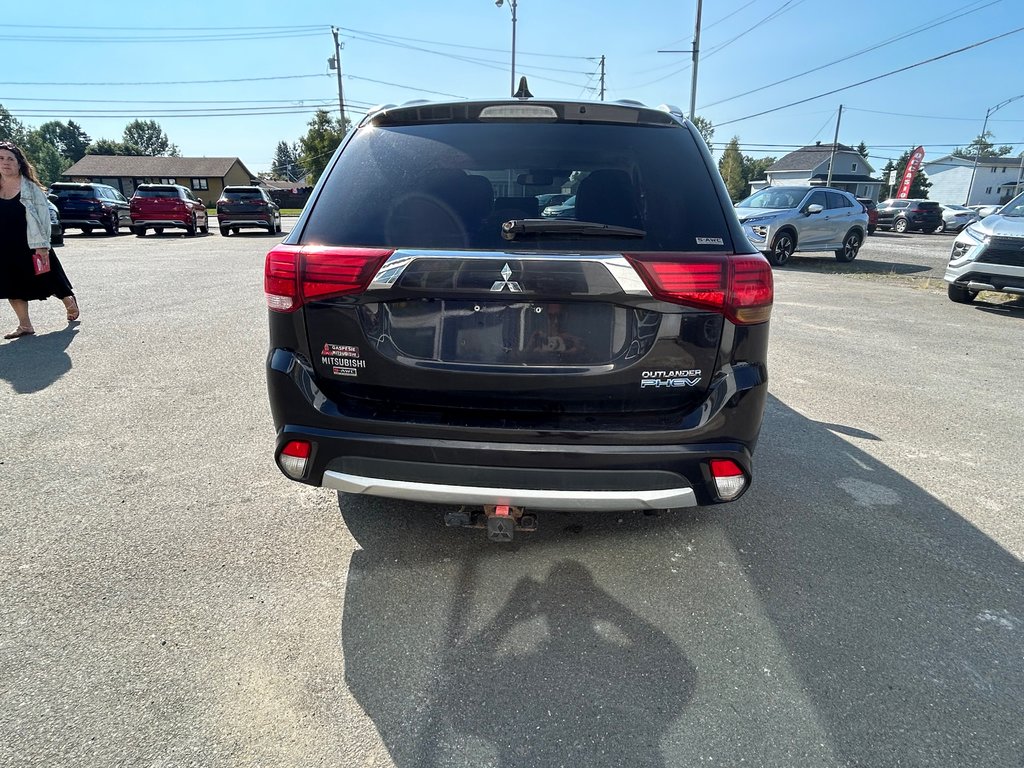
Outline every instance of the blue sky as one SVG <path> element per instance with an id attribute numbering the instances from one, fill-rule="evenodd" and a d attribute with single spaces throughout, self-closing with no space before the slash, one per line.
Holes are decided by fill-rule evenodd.
<path id="1" fill-rule="evenodd" d="M 120 139 L 124 126 L 134 118 L 156 119 L 185 156 L 238 156 L 253 172 L 268 169 L 278 140 L 294 141 L 303 134 L 315 108 L 325 104 L 337 114 L 337 80 L 326 64 L 333 52 L 332 25 L 341 29 L 344 97 L 355 120 L 371 105 L 409 100 L 509 95 L 512 22 L 509 0 L 500 8 L 491 0 L 358 2 L 178 2 L 117 4 L 45 2 L 8 4 L 0 21 L 0 38 L 10 65 L 0 77 L 0 103 L 27 125 L 36 126 L 50 119 L 73 119 L 94 138 Z M 696 112 L 715 123 L 718 148 L 737 134 L 745 154 L 782 156 L 794 145 L 832 141 L 837 107 L 844 105 L 839 141 L 852 145 L 866 141 L 876 170 L 905 149 L 924 144 L 927 162 L 979 135 L 987 109 L 1024 93 L 1024 81 L 1019 77 L 1024 31 L 865 85 L 783 109 L 775 109 L 1024 27 L 1024 2 L 1017 0 L 930 0 L 913 3 L 823 0 L 704 0 Z M 599 58 L 605 55 L 606 101 L 629 97 L 651 105 L 670 103 L 689 110 L 690 54 L 658 52 L 691 48 L 697 0 L 517 0 L 516 67 L 537 97 L 597 98 Z M 996 143 L 1024 150 L 1024 97 L 996 111 L 988 122 Z"/>

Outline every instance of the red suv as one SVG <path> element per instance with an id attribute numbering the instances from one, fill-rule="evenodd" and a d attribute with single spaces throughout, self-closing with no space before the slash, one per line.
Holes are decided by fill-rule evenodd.
<path id="1" fill-rule="evenodd" d="M 189 236 L 195 236 L 198 230 L 207 235 L 209 231 L 207 210 L 202 200 L 194 196 L 192 192 L 183 186 L 166 184 L 142 184 L 136 190 L 130 201 L 131 229 L 137 236 L 142 237 L 151 226 L 158 235 L 166 228 L 184 228 Z"/>

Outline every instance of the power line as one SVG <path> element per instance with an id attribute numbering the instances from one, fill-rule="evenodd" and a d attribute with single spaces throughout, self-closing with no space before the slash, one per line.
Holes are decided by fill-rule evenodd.
<path id="1" fill-rule="evenodd" d="M 900 113 L 862 108 L 850 107 L 845 107 L 848 111 L 853 111 L 877 114 L 925 119 L 976 122 L 976 117 L 923 115 L 917 114 Z M 989 122 L 1024 122 L 1024 119 L 989 118 Z"/>
<path id="2" fill-rule="evenodd" d="M 223 79 L 171 81 L 106 82 L 51 82 L 29 81 L 0 81 L 0 85 L 29 86 L 139 86 L 162 85 L 179 85 L 229 83 L 301 79 L 330 77 L 328 73 L 314 74 Z"/>
<path id="3" fill-rule="evenodd" d="M 273 40 L 312 37 L 323 33 L 319 31 L 311 31 L 303 32 L 288 29 L 275 32 L 267 32 L 240 34 L 232 33 L 218 33 L 203 35 L 175 36 L 149 36 L 127 37 L 108 36 L 104 37 L 92 36 L 52 35 L 0 35 L 0 41 L 9 42 L 55 42 L 65 44 L 135 44 L 144 43 L 148 44 L 194 42 L 224 42 L 258 40 Z"/>
<path id="4" fill-rule="evenodd" d="M 787 0 L 781 6 L 767 16 L 760 20 L 750 27 L 727 41 L 712 47 L 700 57 L 701 61 L 720 51 L 764 24 L 774 20 L 785 13 L 796 8 L 807 0 L 794 0 Z"/>
<path id="5" fill-rule="evenodd" d="M 471 50 L 478 50 L 492 52 L 496 50 L 492 47 L 487 47 L 463 45 L 441 41 L 428 40 L 390 35 L 368 31 L 340 27 L 338 28 L 344 31 L 361 35 L 366 35 L 385 40 L 423 43 L 423 44 L 444 46 L 450 48 L 459 48 Z M 578 60 L 593 60 L 594 57 L 589 57 L 561 54 L 539 53 L 524 52 L 517 49 L 517 55 L 523 55 Z"/>
<path id="6" fill-rule="evenodd" d="M 875 76 L 864 80 L 770 109 L 755 113 L 731 120 L 717 123 L 716 127 L 743 121 L 768 114 L 847 90 L 925 65 L 981 46 L 1002 38 L 1024 31 L 1024 26 L 1009 31 L 928 59 Z"/>
<path id="7" fill-rule="evenodd" d="M 812 68 L 780 80 L 713 102 L 704 105 L 699 109 L 707 109 L 793 80 L 806 75 L 816 73 L 824 69 L 904 40 L 909 37 L 935 28 L 950 21 L 956 20 L 969 13 L 974 13 L 1002 1 L 1003 0 L 991 0 L 984 5 L 974 8 L 980 0 L 976 0 L 946 14 L 941 15 L 924 24 L 899 33 L 878 43 L 822 65 L 818 65 Z"/>

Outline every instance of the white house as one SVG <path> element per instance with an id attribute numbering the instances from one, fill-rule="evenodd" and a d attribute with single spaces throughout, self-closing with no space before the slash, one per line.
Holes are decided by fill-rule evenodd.
<path id="1" fill-rule="evenodd" d="M 818 141 L 814 146 L 807 146 L 785 155 L 766 170 L 767 180 L 753 181 L 750 185 L 752 191 L 771 185 L 822 186 L 828 182 L 829 164 L 832 154 L 832 144 L 823 145 Z M 854 149 L 837 143 L 834 158 L 834 164 L 831 182 L 832 187 L 847 191 L 858 197 L 877 198 L 882 181 L 872 178 L 874 170 L 870 163 Z"/>
<path id="2" fill-rule="evenodd" d="M 932 185 L 928 192 L 929 199 L 947 203 L 966 205 L 997 204 L 1006 202 L 1024 187 L 1022 180 L 1024 173 L 1024 158 L 999 157 L 979 159 L 972 184 L 971 180 L 974 160 L 948 155 L 922 165 L 922 170 Z"/>

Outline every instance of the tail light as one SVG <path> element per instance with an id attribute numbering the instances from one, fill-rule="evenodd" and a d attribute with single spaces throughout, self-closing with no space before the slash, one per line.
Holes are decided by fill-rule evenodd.
<path id="1" fill-rule="evenodd" d="M 284 245 L 279 245 L 268 253 L 265 264 L 265 291 L 268 307 L 273 311 L 292 312 L 310 301 L 361 292 L 367 287 L 381 265 L 393 251 L 388 249 Z"/>
<path id="2" fill-rule="evenodd" d="M 306 441 L 291 441 L 285 445 L 280 454 L 279 459 L 282 470 L 290 477 L 294 479 L 300 478 L 305 474 L 306 468 L 311 452 L 311 444 Z"/>
<path id="3" fill-rule="evenodd" d="M 637 270 L 653 295 L 665 301 L 720 312 L 735 324 L 744 325 L 766 322 L 770 317 L 774 293 L 771 267 L 762 256 L 695 253 L 645 254 L 645 253 L 624 254 Z"/>
<path id="4" fill-rule="evenodd" d="M 730 501 L 738 497 L 746 487 L 748 483 L 746 475 L 741 467 L 734 461 L 730 459 L 717 459 L 709 461 L 709 469 L 719 498 L 724 501 Z"/>

